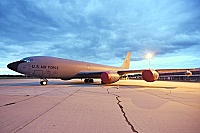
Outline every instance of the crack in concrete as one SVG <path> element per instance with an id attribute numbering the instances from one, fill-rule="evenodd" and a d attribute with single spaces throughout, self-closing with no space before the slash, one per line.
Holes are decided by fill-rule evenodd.
<path id="1" fill-rule="evenodd" d="M 6 104 L 3 106 L 7 106 L 15 104 L 15 102 L 10 103 Z"/>
<path id="2" fill-rule="evenodd" d="M 132 131 L 138 133 L 138 132 L 131 123 L 128 119 L 122 105 L 120 104 L 121 102 L 119 99 L 120 96 L 117 95 L 116 98 L 118 102 L 119 103 L 117 103 L 121 110 L 121 112 L 122 112 L 125 119 L 128 124 L 131 128 Z"/>
<path id="3" fill-rule="evenodd" d="M 124 118 L 125 118 L 125 120 L 129 126 L 130 126 L 132 131 L 136 133 L 138 133 L 138 132 L 131 123 L 128 119 L 127 115 L 126 117 L 126 112 L 125 112 L 123 107 L 120 103 L 122 102 L 119 100 L 120 96 L 109 92 L 109 89 L 107 89 L 108 94 L 110 94 L 116 96 L 117 104 L 119 107 L 122 113 Z"/>

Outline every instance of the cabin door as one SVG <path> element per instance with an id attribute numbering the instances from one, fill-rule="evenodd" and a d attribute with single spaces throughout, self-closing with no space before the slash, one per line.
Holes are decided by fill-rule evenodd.
<path id="1" fill-rule="evenodd" d="M 33 75 L 39 77 L 43 77 L 43 71 L 41 70 L 35 70 Z"/>

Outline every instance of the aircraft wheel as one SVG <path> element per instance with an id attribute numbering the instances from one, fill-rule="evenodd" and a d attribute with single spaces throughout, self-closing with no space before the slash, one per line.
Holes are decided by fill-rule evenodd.
<path id="1" fill-rule="evenodd" d="M 89 79 L 85 79 L 84 81 L 85 83 L 89 83 Z"/>
<path id="2" fill-rule="evenodd" d="M 85 79 L 84 82 L 87 83 L 93 83 L 95 81 L 92 79 Z"/>
<path id="3" fill-rule="evenodd" d="M 47 85 L 47 82 L 45 81 L 40 81 L 40 84 L 44 86 L 45 85 Z"/>
<path id="4" fill-rule="evenodd" d="M 93 79 L 89 79 L 89 83 L 93 83 L 95 81 Z"/>

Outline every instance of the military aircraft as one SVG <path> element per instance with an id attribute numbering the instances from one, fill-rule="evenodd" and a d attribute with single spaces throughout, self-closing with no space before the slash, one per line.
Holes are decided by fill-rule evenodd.
<path id="1" fill-rule="evenodd" d="M 7 65 L 8 68 L 14 71 L 30 76 L 41 78 L 40 83 L 42 85 L 47 85 L 48 79 L 54 78 L 58 78 L 63 80 L 78 79 L 84 79 L 85 84 L 86 83 L 92 83 L 94 82 L 93 78 L 100 78 L 102 84 L 110 84 L 118 81 L 120 78 L 122 76 L 129 73 L 141 73 L 142 75 L 143 80 L 147 81 L 148 82 L 152 82 L 158 79 L 159 77 L 159 73 L 174 72 L 185 72 L 186 75 L 191 75 L 193 74 L 189 71 L 193 69 L 158 69 L 130 70 L 130 68 L 129 70 L 131 53 L 129 52 L 128 52 L 121 67 L 118 67 L 102 65 L 98 64 L 72 60 L 52 57 L 44 56 L 36 56 L 28 57 L 24 58 L 19 61 L 13 62 Z"/>

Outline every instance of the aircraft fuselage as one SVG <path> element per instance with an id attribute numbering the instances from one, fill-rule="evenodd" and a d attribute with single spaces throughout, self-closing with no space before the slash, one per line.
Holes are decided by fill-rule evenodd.
<path id="1" fill-rule="evenodd" d="M 75 78 L 76 74 L 82 71 L 102 71 L 109 70 L 107 71 L 114 70 L 118 70 L 121 68 L 108 66 L 103 65 L 85 62 L 58 58 L 53 57 L 39 56 L 35 56 L 33 57 L 28 57 L 21 60 L 21 63 L 18 63 L 16 70 L 14 70 L 14 71 L 31 76 L 34 76 L 42 78 L 55 78 L 68 79 Z"/>

